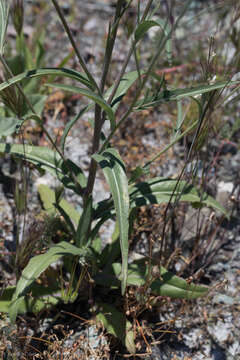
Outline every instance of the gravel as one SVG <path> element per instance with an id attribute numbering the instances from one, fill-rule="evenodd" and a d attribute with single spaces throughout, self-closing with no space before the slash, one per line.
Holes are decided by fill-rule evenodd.
<path id="1" fill-rule="evenodd" d="M 240 360 L 240 246 L 239 186 L 240 156 L 239 145 L 232 143 L 227 143 L 222 146 L 216 166 L 210 176 L 210 180 L 216 179 L 216 198 L 222 205 L 227 206 L 231 214 L 231 221 L 221 220 L 219 226 L 213 223 L 216 228 L 215 238 L 213 247 L 216 251 L 205 269 L 206 275 L 212 289 L 208 299 L 200 299 L 189 305 L 189 309 L 180 314 L 178 312 L 178 303 L 173 302 L 169 305 L 169 309 L 158 309 L 156 322 L 168 322 L 174 320 L 171 328 L 172 334 L 166 337 L 159 343 L 151 346 L 152 354 L 145 359 L 162 360 L 190 359 L 195 360 Z M 83 2 L 78 2 L 78 13 L 71 27 L 78 33 L 81 28 L 86 36 L 80 39 L 76 36 L 79 45 L 83 54 L 94 56 L 94 61 L 89 65 L 94 74 L 99 75 L 99 71 L 94 64 L 99 62 L 103 56 L 102 45 L 109 14 L 113 14 L 112 2 L 107 0 L 100 2 L 93 1 Z M 0 222 L 1 226 L 0 235 L 4 242 L 5 247 L 10 251 L 14 250 L 13 195 L 4 191 L 4 184 L 15 176 L 11 171 L 9 162 L 1 160 L 0 187 Z M 86 116 L 74 127 L 66 145 L 66 156 L 79 165 L 87 175 L 89 163 L 89 140 L 92 133 L 86 126 L 89 120 Z M 47 30 L 51 29 L 51 36 L 48 43 L 50 56 L 46 59 L 50 63 L 55 64 L 60 61 L 59 52 L 66 55 L 69 50 L 69 46 L 63 35 L 52 12 L 48 12 L 49 21 Z M 203 209 L 200 214 L 201 218 L 197 219 L 195 211 L 189 207 L 185 215 L 186 226 L 180 232 L 180 239 L 183 246 L 183 255 L 187 254 L 189 243 L 194 240 L 198 225 L 202 218 L 211 218 L 212 211 Z M 98 329 L 94 326 L 89 326 L 87 331 L 75 331 L 65 344 L 66 348 L 70 347 L 82 336 L 86 337 L 93 349 L 107 345 L 106 337 L 100 337 Z M 157 163 L 154 171 L 157 175 L 166 177 L 175 176 L 181 167 L 183 160 L 173 156 L 169 156 L 164 163 Z M 37 199 L 36 188 L 40 182 L 53 186 L 57 185 L 57 181 L 49 175 L 42 176 L 34 175 L 31 197 L 28 210 L 33 213 L 39 212 L 39 204 Z M 161 137 L 165 134 L 160 126 L 150 133 L 143 135 L 141 141 L 144 147 L 158 150 L 160 142 L 166 141 Z M 211 32 L 214 22 L 209 14 L 200 21 L 194 31 L 194 38 L 204 31 L 206 39 Z M 97 179 L 94 194 L 95 201 L 100 201 L 108 196 L 109 192 L 101 173 Z M 80 211 L 82 207 L 81 199 L 70 191 L 66 191 L 66 198 Z M 147 241 L 148 236 L 146 232 L 142 232 L 135 250 L 146 252 Z M 110 221 L 103 230 L 102 236 L 104 241 L 109 241 L 115 224 Z M 123 42 L 117 46 L 121 51 L 119 55 L 115 60 L 118 65 L 123 61 L 123 49 L 127 50 L 127 44 Z M 191 28 L 190 21 L 185 30 L 177 32 L 177 40 L 186 37 Z M 31 36 L 31 26 L 35 18 L 31 13 L 28 22 L 28 36 Z M 197 174 L 200 179 L 203 169 L 202 162 L 198 162 Z M 179 154 L 183 153 L 182 145 L 176 145 L 174 151 Z M 210 147 L 219 149 L 219 144 L 212 140 Z M 189 45 L 187 40 L 181 50 L 183 55 Z M 49 127 L 51 132 L 57 124 L 49 122 Z M 175 267 L 180 270 L 184 262 L 178 262 Z M 157 114 L 159 124 L 163 119 L 163 114 Z M 153 342 L 158 341 L 159 335 L 155 332 Z M 72 9 L 65 6 L 64 11 L 70 14 Z M 210 238 L 205 235 L 201 239 L 205 245 L 205 241 Z M 96 360 L 100 358 L 91 355 L 88 360 Z M 73 111 L 79 111 L 79 100 Z M 49 323 L 41 324 L 43 332 Z M 60 33 L 60 42 L 54 37 Z M 216 219 L 220 221 L 220 216 L 217 212 Z M 10 36 L 14 30 L 10 27 Z M 60 120 L 58 126 L 64 125 Z M 210 249 L 209 257 L 213 255 Z"/>

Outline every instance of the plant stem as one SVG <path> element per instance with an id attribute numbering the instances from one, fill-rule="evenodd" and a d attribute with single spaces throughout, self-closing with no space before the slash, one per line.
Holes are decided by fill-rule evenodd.
<path id="1" fill-rule="evenodd" d="M 110 22 L 109 27 L 107 41 L 105 53 L 104 60 L 102 75 L 101 79 L 100 88 L 100 89 L 103 94 L 106 81 L 110 66 L 110 63 L 114 46 L 117 34 L 121 13 L 122 8 L 124 5 L 125 1 L 123 0 L 118 0 L 116 7 L 116 9 L 113 27 Z"/>
<path id="2" fill-rule="evenodd" d="M 82 68 L 86 74 L 88 78 L 97 90 L 100 96 L 101 94 L 101 92 L 95 80 L 89 71 L 85 63 L 85 62 L 80 53 L 75 42 L 70 29 L 65 19 L 57 0 L 52 0 L 52 2 L 54 6 L 61 21 L 65 31 L 67 34 L 73 48 L 80 64 Z"/>
<path id="3" fill-rule="evenodd" d="M 203 124 L 205 116 L 206 116 L 208 110 L 211 108 L 213 99 L 214 99 L 215 92 L 213 91 L 208 100 L 204 108 L 198 121 L 198 125 L 192 141 L 190 149 L 187 155 L 187 158 L 179 176 L 178 175 L 178 180 L 173 190 L 169 201 L 164 211 L 163 218 L 163 224 L 161 236 L 161 241 L 158 262 L 159 260 L 159 264 L 161 267 L 161 263 L 162 257 L 165 238 L 165 234 L 167 225 L 167 214 L 172 201 L 172 199 L 180 181 L 183 175 L 187 165 L 193 152 L 195 143 L 197 139 Z M 191 127 L 186 130 L 191 130 L 192 126 Z M 177 200 L 176 198 L 175 203 Z"/>
<path id="4" fill-rule="evenodd" d="M 101 88 L 103 92 L 106 79 L 106 74 L 109 68 L 110 62 L 110 57 L 108 54 L 112 53 L 116 37 L 117 31 L 117 27 L 119 23 L 118 15 L 120 17 L 120 7 L 118 10 L 118 6 L 122 5 L 122 1 L 118 1 L 118 5 L 116 9 L 115 20 L 116 25 L 114 32 L 114 36 L 112 36 L 111 47 L 109 43 L 109 52 L 106 47 L 103 75 L 101 81 Z M 134 44 L 130 49 L 120 72 L 118 76 L 113 89 L 107 101 L 110 105 L 115 95 L 130 59 L 134 50 Z M 97 166 L 96 162 L 92 158 L 89 173 L 89 179 L 87 187 L 86 196 L 91 193 L 94 185 L 95 178 Z M 93 143 L 97 142 L 93 148 L 93 155 L 99 148 L 100 139 L 101 133 L 101 129 L 105 118 L 105 114 L 102 114 L 101 122 L 99 129 L 95 126 L 96 134 L 95 139 L 93 139 Z M 141 21 L 143 21 L 146 17 L 153 0 L 149 0 L 144 12 L 143 17 L 142 15 Z M 95 114 L 95 124 L 97 119 Z M 98 113 L 99 117 L 101 117 L 99 114 Z"/>
<path id="5" fill-rule="evenodd" d="M 95 107 L 95 122 L 93 139 L 92 148 L 92 154 L 93 154 L 98 151 L 99 147 L 101 130 L 101 123 L 100 125 L 101 119 L 101 108 L 100 106 L 96 104 Z M 87 200 L 91 193 L 92 193 L 95 181 L 97 168 L 97 163 L 92 157 L 91 160 L 89 171 L 87 186 L 83 198 L 84 206 L 84 208 L 87 203 Z"/>
<path id="6" fill-rule="evenodd" d="M 189 132 L 193 130 L 198 123 L 198 120 L 197 120 L 189 127 L 180 135 L 175 139 L 168 145 L 162 150 L 159 152 L 144 165 L 143 167 L 146 168 L 153 162 L 169 149 L 180 140 L 189 133 Z"/>
<path id="7" fill-rule="evenodd" d="M 126 68 L 129 62 L 133 52 L 136 44 L 134 42 L 129 50 L 123 65 L 121 70 L 116 80 L 112 91 L 107 101 L 109 105 L 112 101 L 114 97 L 119 86 L 121 80 L 126 70 Z M 154 0 L 149 0 L 147 4 L 141 19 L 140 22 L 144 21 L 146 19 L 149 10 L 153 1 Z"/>
<path id="8" fill-rule="evenodd" d="M 167 42 L 177 27 L 180 20 L 182 18 L 186 11 L 191 1 L 192 0 L 188 0 L 187 4 L 184 6 L 183 10 L 176 21 L 168 35 L 161 38 L 159 42 L 158 49 L 155 54 L 145 74 L 144 78 L 139 87 L 136 91 L 136 93 L 131 105 L 130 104 L 129 108 L 122 117 L 119 121 L 114 130 L 110 133 L 108 137 L 105 141 L 100 150 L 101 153 L 108 145 L 113 136 L 118 129 L 127 118 L 132 111 L 137 101 L 140 96 L 142 91 L 145 86 L 148 79 L 155 65 Z M 135 44 L 134 42 L 127 56 L 127 60 L 128 58 L 130 59 L 129 55 L 131 56 L 132 53 L 134 49 Z M 108 101 L 112 100 L 115 94 L 114 92 L 118 88 L 115 86 L 111 95 Z M 124 72 L 122 68 L 121 73 L 123 77 L 125 70 L 124 68 Z M 118 78 L 120 84 L 120 78 Z M 125 61 L 124 66 L 126 62 L 127 61 Z"/>
<path id="9" fill-rule="evenodd" d="M 116 8 L 113 27 L 110 22 L 109 27 L 107 41 L 103 65 L 102 75 L 100 83 L 100 90 L 103 94 L 106 81 L 110 66 L 112 55 L 113 50 L 117 34 L 118 27 L 121 16 L 121 12 L 124 5 L 124 0 L 118 0 Z M 101 131 L 105 120 L 105 116 L 102 112 L 101 108 L 97 103 L 95 106 L 95 114 L 94 131 L 92 149 L 92 155 L 99 150 L 100 139 L 101 135 Z M 91 193 L 92 193 L 95 181 L 97 168 L 97 164 L 95 160 L 91 159 L 89 171 L 88 181 L 86 189 L 84 196 L 84 204 L 86 204 L 87 199 Z"/>

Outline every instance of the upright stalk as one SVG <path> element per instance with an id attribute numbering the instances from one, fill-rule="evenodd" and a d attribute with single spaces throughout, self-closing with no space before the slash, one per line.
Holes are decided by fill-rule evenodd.
<path id="1" fill-rule="evenodd" d="M 121 80 L 126 70 L 128 64 L 132 55 L 136 44 L 134 42 L 129 50 L 123 65 L 121 70 L 116 80 L 112 91 L 107 101 L 109 105 L 112 101 L 114 97 L 119 86 Z M 144 21 L 145 20 L 147 16 L 153 0 L 149 0 L 147 4 L 141 19 L 140 22 Z"/>
<path id="2" fill-rule="evenodd" d="M 109 25 L 107 41 L 103 65 L 102 76 L 100 82 L 100 92 L 103 93 L 106 81 L 110 66 L 112 55 L 113 50 L 117 34 L 119 24 L 122 14 L 122 9 L 124 5 L 125 1 L 123 0 L 118 0 L 116 8 L 114 20 L 113 25 L 110 23 Z M 99 150 L 99 147 L 102 127 L 105 119 L 104 113 L 103 115 L 100 105 L 96 104 L 95 107 L 95 112 L 94 131 L 92 149 L 92 155 Z M 91 159 L 89 171 L 88 181 L 86 189 L 84 196 L 84 205 L 88 197 L 92 193 L 95 181 L 97 168 L 97 164 L 95 160 Z"/>
<path id="3" fill-rule="evenodd" d="M 104 150 L 108 145 L 113 136 L 117 130 L 128 117 L 129 115 L 132 111 L 146 84 L 149 77 L 155 66 L 157 61 L 165 46 L 167 42 L 177 27 L 179 22 L 186 11 L 191 1 L 192 0 L 188 0 L 177 20 L 168 34 L 168 35 L 163 38 L 160 39 L 159 43 L 158 50 L 152 60 L 146 72 L 143 80 L 137 90 L 134 98 L 131 104 L 128 109 L 119 121 L 117 125 L 114 130 L 110 133 L 108 137 L 105 141 L 101 148 L 100 152 Z M 108 100 L 109 104 L 112 101 L 116 92 L 118 87 L 115 86 Z M 134 42 L 127 56 L 128 61 L 129 60 L 134 50 L 135 43 Z M 126 67 L 124 68 L 125 64 L 127 67 L 126 60 L 124 64 L 121 73 L 123 77 Z M 118 78 L 120 84 L 121 79 L 122 78 Z"/>
<path id="4" fill-rule="evenodd" d="M 116 38 L 119 22 L 122 16 L 121 12 L 124 5 L 124 0 L 119 0 L 117 3 L 114 22 L 112 32 L 111 29 L 111 25 L 110 23 L 105 55 L 104 59 L 104 63 L 101 81 L 100 86 L 101 91 L 103 92 L 107 76 L 110 66 L 110 62 Z M 93 154 L 99 150 L 100 139 L 101 135 L 101 130 L 105 120 L 105 113 L 102 113 L 101 109 L 98 104 L 95 107 L 95 122 L 93 142 L 92 153 Z M 130 49 L 125 60 L 121 70 L 115 82 L 112 92 L 107 101 L 110 105 L 115 95 L 130 59 L 134 50 L 134 43 Z M 96 175 L 97 165 L 95 160 L 91 159 L 91 162 L 89 172 L 88 182 L 84 198 L 86 200 L 87 198 L 92 192 L 94 185 Z M 145 20 L 151 6 L 153 0 L 149 0 L 142 16 L 141 21 Z M 131 2 L 127 5 L 129 6 Z M 124 11 L 127 9 L 125 7 Z"/>

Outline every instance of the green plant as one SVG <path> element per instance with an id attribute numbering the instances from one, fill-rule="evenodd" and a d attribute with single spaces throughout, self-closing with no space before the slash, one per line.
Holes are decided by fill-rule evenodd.
<path id="1" fill-rule="evenodd" d="M 1 93 L 1 98 L 5 106 L 1 108 L 0 131 L 1 135 L 10 135 L 14 133 L 16 129 L 16 125 L 13 118 L 18 117 L 18 124 L 19 128 L 23 122 L 31 119 L 31 117 L 33 110 L 40 116 L 41 116 L 46 100 L 46 95 L 40 93 L 40 79 L 24 79 L 18 87 L 10 87 Z M 25 38 L 23 32 L 23 24 L 24 16 L 23 1 L 19 1 L 15 0 L 12 4 L 10 11 L 16 31 L 16 54 L 13 56 L 9 50 L 7 56 L 3 56 L 3 50 L 1 53 L 1 61 L 3 65 L 3 73 L 6 80 L 13 76 L 36 67 L 40 67 L 44 66 L 45 49 L 43 45 L 44 37 L 44 31 L 38 31 L 30 44 Z M 3 11 L 4 20 L 2 25 L 3 29 L 1 33 L 2 37 L 7 23 L 8 17 L 5 13 L 9 13 L 9 7 L 5 6 L 3 1 L 2 3 Z M 27 96 L 27 100 L 24 98 L 23 91 Z M 2 49 L 3 49 L 4 43 L 3 42 Z"/>
<path id="2" fill-rule="evenodd" d="M 15 289 L 6 289 L 0 304 L 0 310 L 9 312 L 11 320 L 15 321 L 18 314 L 27 310 L 36 310 L 44 308 L 44 295 L 49 295 L 48 302 L 53 305 L 58 301 L 75 301 L 79 291 L 87 280 L 87 273 L 94 283 L 108 291 L 113 288 L 121 288 L 121 295 L 125 296 L 127 286 L 148 288 L 153 295 L 177 298 L 193 299 L 207 294 L 208 288 L 191 284 L 167 271 L 161 264 L 156 264 L 146 259 L 128 264 L 129 238 L 132 232 L 136 208 L 150 204 L 173 203 L 184 201 L 198 207 L 209 206 L 221 211 L 227 217 L 226 210 L 210 196 L 184 181 L 181 176 L 177 179 L 157 178 L 150 178 L 149 166 L 173 145 L 194 129 L 194 136 L 187 160 L 191 159 L 196 142 L 202 130 L 206 117 L 213 106 L 217 91 L 239 83 L 226 81 L 183 89 L 166 90 L 165 81 L 154 72 L 161 54 L 166 50 L 168 60 L 171 54 L 171 38 L 190 2 L 186 3 L 174 24 L 167 20 L 156 19 L 154 10 L 150 12 L 153 0 L 148 1 L 143 11 L 138 7 L 137 20 L 133 31 L 129 50 L 119 75 L 111 87 L 107 88 L 107 80 L 111 66 L 111 61 L 120 21 L 132 1 L 117 0 L 114 19 L 109 23 L 101 80 L 99 84 L 89 71 L 74 41 L 66 21 L 56 0 L 51 0 L 54 6 L 82 68 L 83 72 L 65 68 L 40 68 L 40 62 L 34 67 L 12 77 L 16 65 L 11 69 L 4 57 L 3 45 L 5 40 L 6 22 L 1 22 L 1 54 L 0 58 L 6 73 L 6 81 L 0 84 L 0 91 L 5 105 L 14 115 L 10 118 L 1 119 L 0 134 L 3 138 L 19 130 L 23 123 L 31 119 L 39 124 L 49 140 L 52 147 L 44 147 L 0 142 L 0 152 L 22 159 L 34 165 L 41 172 L 48 171 L 62 183 L 63 188 L 69 188 L 82 198 L 83 206 L 81 215 L 63 199 L 61 190 L 54 192 L 46 187 L 40 187 L 39 192 L 45 209 L 48 215 L 61 214 L 71 241 L 62 241 L 50 247 L 45 253 L 32 257 L 23 271 Z M 184 121 L 179 110 L 177 130 L 170 144 L 143 166 L 137 166 L 128 179 L 124 162 L 116 149 L 111 146 L 111 139 L 132 112 L 155 107 L 167 102 L 179 101 L 190 96 L 198 105 L 198 118 L 182 132 Z M 80 94 L 89 100 L 89 105 L 83 108 L 76 117 L 66 125 L 58 148 L 49 134 L 41 117 L 41 113 L 34 104 L 25 87 L 35 79 L 40 79 L 50 75 L 52 82 L 44 85 Z M 65 141 L 73 125 L 93 106 L 95 111 L 93 125 L 94 129 L 90 167 L 87 178 L 80 167 L 65 156 Z M 126 319 L 126 315 L 108 304 L 99 303 L 98 320 L 103 323 L 110 332 L 118 337 L 127 347 L 130 352 L 135 352 L 131 323 Z M 49 286 L 41 291 L 35 290 L 35 282 L 51 264 L 62 259 L 65 270 L 71 273 L 68 290 L 60 292 L 61 288 Z M 153 56 L 146 68 L 141 69 L 138 53 L 141 41 L 149 29 L 156 25 L 162 30 Z M 99 203 L 94 203 L 93 192 L 97 171 L 100 167 L 110 188 L 111 197 Z M 111 243 L 102 248 L 99 233 L 100 228 L 109 219 L 115 219 L 116 229 Z M 119 119 L 117 110 L 129 88 L 136 86 L 134 96 L 128 108 Z M 52 81 L 56 76 L 75 80 L 75 85 L 57 84 Z M 136 70 L 128 73 L 124 73 L 132 55 L 136 63 Z M 158 83 L 154 92 L 146 91 L 149 78 Z M 5 15 L 8 11 L 7 3 L 1 0 L 1 12 Z M 106 121 L 110 123 L 110 134 L 104 133 L 103 126 Z M 22 37 L 19 25 L 19 45 L 22 49 Z M 158 267 L 158 276 L 153 276 L 153 270 Z M 107 317 L 105 312 L 112 312 L 112 318 Z M 145 176 L 145 181 L 138 181 L 141 176 Z M 6 104 L 11 99 L 14 106 Z M 22 108 L 26 109 L 25 113 L 20 112 Z M 22 103 L 19 107 L 19 97 Z M 119 321 L 121 325 L 118 330 Z"/>

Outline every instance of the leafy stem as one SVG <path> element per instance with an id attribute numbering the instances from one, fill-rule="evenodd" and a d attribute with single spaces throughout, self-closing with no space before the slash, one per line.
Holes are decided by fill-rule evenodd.
<path id="1" fill-rule="evenodd" d="M 124 6 L 124 0 L 118 0 L 116 8 L 114 21 L 113 25 L 109 24 L 109 28 L 105 53 L 103 64 L 103 68 L 102 75 L 100 83 L 100 89 L 101 93 L 103 93 L 106 81 L 110 66 L 112 54 L 117 34 L 118 27 L 122 14 L 122 9 Z M 96 153 L 99 149 L 100 140 L 102 127 L 105 120 L 105 116 L 102 112 L 101 108 L 97 103 L 95 106 L 95 114 L 94 131 L 92 149 L 92 154 Z M 97 164 L 96 162 L 92 157 L 89 170 L 88 182 L 84 196 L 84 204 L 86 204 L 87 199 L 92 192 L 94 185 L 96 174 L 97 168 Z"/>
<path id="2" fill-rule="evenodd" d="M 131 104 L 128 109 L 119 121 L 114 130 L 111 131 L 111 132 L 103 144 L 100 153 L 107 147 L 110 141 L 118 129 L 122 124 L 128 117 L 132 111 L 144 88 L 149 78 L 149 77 L 153 70 L 167 42 L 171 37 L 173 33 L 177 27 L 181 19 L 187 10 L 191 0 L 188 0 L 187 4 L 184 7 L 181 13 L 175 23 L 172 27 L 168 35 L 164 35 L 160 38 L 156 53 L 153 57 L 149 66 L 144 76 L 144 78 L 137 90 L 133 100 Z M 128 54 L 127 59 L 129 60 L 136 44 L 133 40 L 132 46 Z M 113 91 L 108 101 L 113 99 L 114 95 L 115 87 L 114 87 Z M 122 69 L 122 75 L 126 71 Z M 125 65 L 127 65 L 125 60 Z M 121 78 L 119 81 L 120 82 Z"/>
<path id="3" fill-rule="evenodd" d="M 107 101 L 110 105 L 114 97 L 119 86 L 120 82 L 122 78 L 125 73 L 127 66 L 134 51 L 134 49 L 136 44 L 134 41 L 133 43 L 129 50 L 127 55 L 120 72 L 116 80 L 112 91 Z M 141 19 L 140 21 L 143 22 L 146 18 L 148 14 L 150 8 L 153 1 L 154 0 L 149 0 L 147 4 Z"/>
<path id="4" fill-rule="evenodd" d="M 73 48 L 80 64 L 82 68 L 86 74 L 89 80 L 94 86 L 97 90 L 100 96 L 101 94 L 101 92 L 95 80 L 89 71 L 85 63 L 85 62 L 80 53 L 75 42 L 70 29 L 65 19 L 57 0 L 52 0 L 52 2 L 61 21 L 65 31 L 67 34 Z"/>

